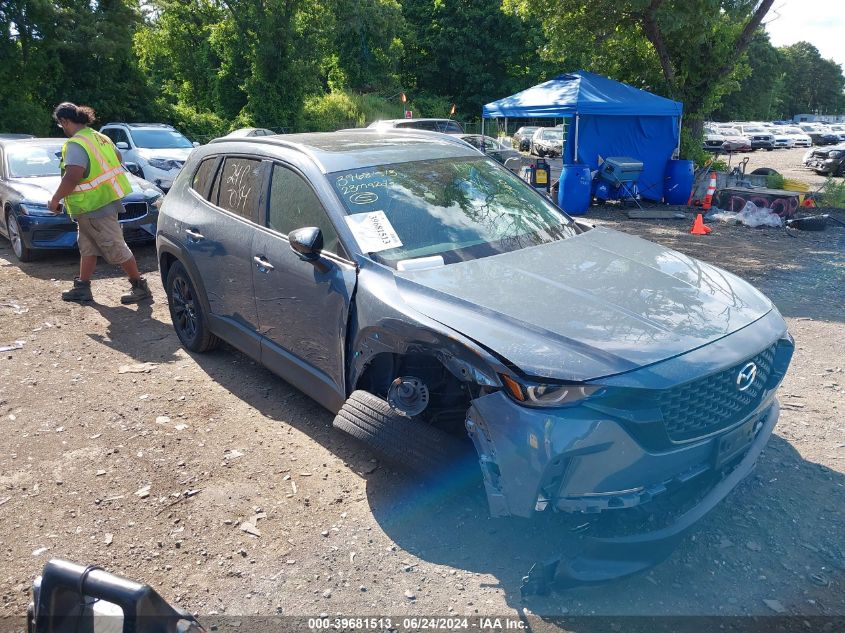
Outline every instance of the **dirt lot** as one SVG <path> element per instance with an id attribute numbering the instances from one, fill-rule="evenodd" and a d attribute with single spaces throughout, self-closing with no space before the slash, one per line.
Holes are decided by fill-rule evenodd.
<path id="1" fill-rule="evenodd" d="M 121 307 L 118 300 L 126 285 L 113 268 L 101 267 L 93 284 L 97 304 L 86 307 L 63 303 L 58 295 L 75 273 L 76 257 L 70 253 L 19 266 L 5 242 L 0 247 L 0 346 L 22 341 L 21 349 L 0 353 L 0 615 L 23 615 L 31 580 L 50 556 L 92 563 L 155 585 L 165 598 L 200 614 L 418 614 L 512 614 L 525 605 L 535 614 L 758 614 L 845 615 L 845 227 L 794 235 L 781 230 L 718 226 L 710 236 L 689 236 L 689 221 L 620 221 L 616 210 L 591 214 L 591 218 L 701 257 L 746 277 L 773 298 L 788 321 L 798 348 L 781 392 L 784 412 L 756 471 L 688 537 L 670 559 L 647 574 L 610 585 L 575 589 L 521 602 L 518 584 L 532 562 L 549 555 L 563 539 L 555 516 L 534 521 L 489 519 L 480 486 L 461 496 L 398 472 L 332 430 L 329 413 L 230 347 L 195 357 L 181 349 L 173 333 L 151 246 L 138 249 L 140 265 L 148 273 L 157 301 L 151 306 Z M 255 536 L 244 531 L 245 522 L 253 524 Z"/>

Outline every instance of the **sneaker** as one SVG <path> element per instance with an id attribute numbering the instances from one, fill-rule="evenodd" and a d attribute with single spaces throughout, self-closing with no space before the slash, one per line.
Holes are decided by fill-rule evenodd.
<path id="1" fill-rule="evenodd" d="M 89 281 L 84 282 L 77 277 L 74 280 L 72 289 L 62 292 L 62 298 L 64 301 L 84 303 L 93 301 L 93 296 L 91 290 L 91 282 Z"/>
<path id="2" fill-rule="evenodd" d="M 144 277 L 137 280 L 130 280 L 131 288 L 129 292 L 121 296 L 121 303 L 124 304 L 137 303 L 147 299 L 152 299 L 152 294 Z"/>

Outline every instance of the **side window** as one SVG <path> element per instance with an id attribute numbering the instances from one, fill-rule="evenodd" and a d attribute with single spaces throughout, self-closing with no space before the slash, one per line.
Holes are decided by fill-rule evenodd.
<path id="1" fill-rule="evenodd" d="M 124 130 L 117 128 L 111 128 L 104 131 L 103 133 L 111 139 L 115 144 L 119 142 L 124 142 L 128 143 L 128 137 Z"/>
<path id="2" fill-rule="evenodd" d="M 258 202 L 261 196 L 262 182 L 262 163 L 258 160 L 236 157 L 227 157 L 225 161 L 212 193 L 211 202 L 219 193 L 218 206 L 253 222 L 258 222 Z"/>
<path id="3" fill-rule="evenodd" d="M 204 159 L 194 174 L 191 186 L 195 191 L 205 198 L 211 200 L 208 196 L 209 192 L 209 185 L 216 171 L 215 168 L 217 164 L 217 156 Z"/>
<path id="4" fill-rule="evenodd" d="M 295 229 L 312 226 L 320 228 L 323 236 L 324 250 L 346 257 L 345 253 L 338 239 L 337 234 L 317 196 L 305 180 L 293 171 L 277 164 L 273 168 L 270 195 L 270 202 L 267 222 L 269 227 L 286 235 Z"/>

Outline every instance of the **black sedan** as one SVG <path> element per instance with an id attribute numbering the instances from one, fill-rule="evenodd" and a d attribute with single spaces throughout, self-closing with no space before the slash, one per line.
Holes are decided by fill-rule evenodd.
<path id="1" fill-rule="evenodd" d="M 494 138 L 484 135 L 468 134 L 470 135 L 460 135 L 460 138 L 481 151 L 488 156 L 498 162 L 504 165 L 508 159 L 516 158 L 521 161 L 521 153 L 504 145 Z"/>
<path id="2" fill-rule="evenodd" d="M 29 261 L 37 250 L 76 248 L 77 226 L 64 211 L 55 215 L 47 208 L 47 204 L 60 183 L 59 162 L 63 139 L 27 139 L 0 140 L 0 234 L 10 240 L 13 252 L 20 261 Z M 122 200 L 124 209 L 119 218 L 127 242 L 153 241 L 155 234 L 159 207 L 164 193 L 153 184 L 128 174 L 133 191 Z"/>

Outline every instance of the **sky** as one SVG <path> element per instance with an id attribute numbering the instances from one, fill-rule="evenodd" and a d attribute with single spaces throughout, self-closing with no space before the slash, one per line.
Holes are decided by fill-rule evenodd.
<path id="1" fill-rule="evenodd" d="M 764 20 L 773 46 L 785 46 L 800 41 L 807 41 L 816 46 L 823 58 L 832 59 L 845 69 L 845 0 L 776 0 Z"/>

